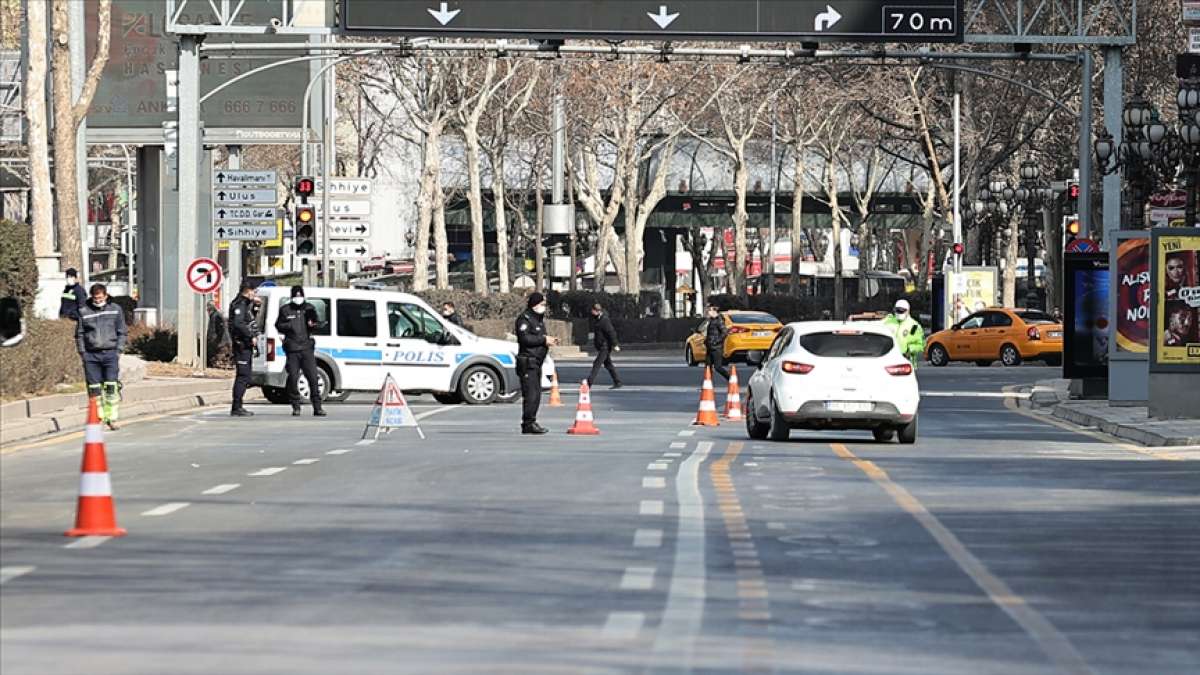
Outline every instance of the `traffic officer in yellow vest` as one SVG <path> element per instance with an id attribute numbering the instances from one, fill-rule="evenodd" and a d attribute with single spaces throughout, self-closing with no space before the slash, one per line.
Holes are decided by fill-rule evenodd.
<path id="1" fill-rule="evenodd" d="M 910 306 L 907 300 L 901 299 L 894 304 L 893 312 L 884 319 L 883 323 L 892 329 L 897 345 L 914 367 L 923 353 L 924 347 L 924 338 L 923 331 L 920 325 L 911 315 Z"/>

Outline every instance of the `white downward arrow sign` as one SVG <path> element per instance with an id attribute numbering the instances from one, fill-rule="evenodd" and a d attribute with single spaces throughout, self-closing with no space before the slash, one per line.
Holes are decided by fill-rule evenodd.
<path id="1" fill-rule="evenodd" d="M 457 16 L 462 11 L 457 9 L 452 11 L 448 9 L 448 2 L 440 2 L 440 10 L 428 9 L 427 10 L 441 25 L 445 26 Z"/>
<path id="2" fill-rule="evenodd" d="M 666 5 L 661 5 L 658 14 L 647 12 L 647 15 L 662 29 L 666 29 L 679 15 L 680 13 L 668 14 L 668 10 Z"/>

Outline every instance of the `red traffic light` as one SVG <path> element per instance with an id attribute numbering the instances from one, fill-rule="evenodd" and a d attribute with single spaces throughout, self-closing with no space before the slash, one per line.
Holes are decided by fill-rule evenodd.
<path id="1" fill-rule="evenodd" d="M 296 179 L 295 187 L 295 191 L 299 197 L 306 198 L 312 196 L 315 190 L 315 180 L 311 177 L 300 177 Z"/>
<path id="2" fill-rule="evenodd" d="M 962 243 L 954 243 L 952 248 L 954 255 L 962 255 L 964 251 L 964 247 Z"/>
<path id="3" fill-rule="evenodd" d="M 1074 200 L 1080 198 L 1080 186 L 1078 182 L 1072 182 L 1074 181 L 1068 183 L 1067 190 L 1067 194 L 1069 198 Z"/>

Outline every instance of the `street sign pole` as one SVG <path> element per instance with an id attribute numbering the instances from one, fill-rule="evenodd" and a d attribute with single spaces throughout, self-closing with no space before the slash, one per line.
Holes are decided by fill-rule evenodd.
<path id="1" fill-rule="evenodd" d="M 325 128 L 322 135 L 322 166 L 321 175 L 325 188 L 322 192 L 323 213 L 320 221 L 322 228 L 321 238 L 322 244 L 322 286 L 327 287 L 334 287 L 334 282 L 330 258 L 330 221 L 332 216 L 330 206 L 330 184 L 332 157 L 332 149 L 334 142 L 333 110 L 335 106 L 334 89 L 336 68 L 326 68 L 324 92 L 325 110 L 324 114 Z"/>
<path id="2" fill-rule="evenodd" d="M 226 284 L 224 298 L 232 298 L 238 291 L 242 277 L 242 257 L 243 247 L 241 241 L 230 241 L 228 250 Z M 230 145 L 228 149 L 228 157 L 227 168 L 232 171 L 241 170 L 241 145 Z"/>
<path id="3" fill-rule="evenodd" d="M 198 204 L 200 170 L 199 67 L 199 36 L 181 33 L 179 42 L 178 165 L 178 259 L 181 263 L 196 257 Z M 198 297 L 184 284 L 178 284 L 175 323 L 178 337 L 177 361 L 185 366 L 197 367 L 201 365 L 198 348 L 203 337 L 199 332 Z"/>

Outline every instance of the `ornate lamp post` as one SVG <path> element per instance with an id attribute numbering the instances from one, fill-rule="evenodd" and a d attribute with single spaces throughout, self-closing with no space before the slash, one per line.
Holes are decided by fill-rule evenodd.
<path id="1" fill-rule="evenodd" d="M 1033 161 L 1027 160 L 1019 167 L 1020 182 L 1015 188 L 1000 176 L 993 177 L 977 204 L 972 206 L 974 211 L 977 206 L 980 210 L 1005 216 L 1012 211 L 1019 211 L 1022 216 L 1025 234 L 1027 269 L 1025 306 L 1030 309 L 1037 308 L 1039 303 L 1036 282 L 1036 262 L 1038 251 L 1037 216 L 1055 197 L 1055 191 L 1040 179 L 1040 168 Z"/>

